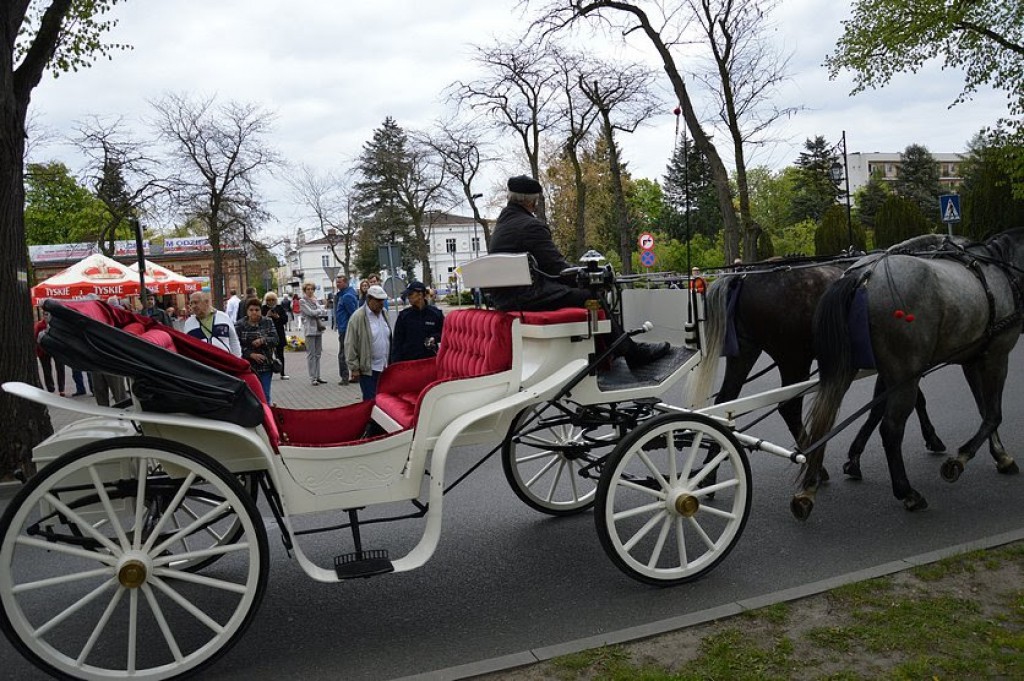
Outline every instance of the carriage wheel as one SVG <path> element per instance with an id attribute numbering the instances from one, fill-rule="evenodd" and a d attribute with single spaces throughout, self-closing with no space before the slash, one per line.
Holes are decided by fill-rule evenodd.
<path id="1" fill-rule="evenodd" d="M 516 418 L 502 446 L 502 458 L 505 475 L 516 495 L 532 509 L 551 515 L 562 516 L 583 512 L 593 506 L 600 472 L 599 463 L 619 439 L 615 429 L 609 426 L 600 428 L 574 425 L 570 415 L 555 405 L 545 404 L 524 410 Z M 538 409 L 541 416 L 521 428 Z"/>
<path id="2" fill-rule="evenodd" d="M 28 482 L 11 502 L 0 521 L 0 627 L 14 646 L 37 666 L 54 675 L 81 678 L 122 678 L 163 679 L 198 671 L 224 654 L 249 626 L 267 585 L 268 555 L 266 531 L 254 502 L 237 478 L 212 458 L 184 445 L 153 438 L 130 437 L 89 444 L 60 457 Z M 199 539 L 212 524 L 238 522 L 238 536 L 231 542 Z M 200 562 L 218 555 L 217 568 L 201 576 L 192 572 Z M 202 511 L 188 523 L 175 523 L 183 504 Z"/>
<path id="3" fill-rule="evenodd" d="M 698 414 L 667 414 L 652 419 L 628 435 L 610 455 L 598 487 L 596 525 L 603 548 L 616 566 L 632 577 L 646 583 L 667 586 L 695 580 L 718 564 L 729 553 L 745 527 L 751 504 L 751 482 L 746 452 L 728 429 L 709 418 Z"/>

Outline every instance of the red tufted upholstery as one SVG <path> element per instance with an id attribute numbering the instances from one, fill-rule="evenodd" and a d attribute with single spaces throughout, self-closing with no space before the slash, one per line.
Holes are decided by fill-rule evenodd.
<path id="1" fill-rule="evenodd" d="M 278 407 L 270 407 L 275 425 L 274 437 L 279 433 L 280 444 L 305 447 L 325 447 L 357 444 L 379 438 L 384 436 L 364 439 L 363 434 L 369 421 L 374 402 L 370 400 L 350 405 L 326 409 L 289 409 Z"/>
<path id="2" fill-rule="evenodd" d="M 424 393 L 431 387 L 441 382 L 483 376 L 509 370 L 512 365 L 512 345 L 511 328 L 514 317 L 507 313 L 475 309 L 451 312 L 446 318 L 439 352 L 436 358 L 398 363 L 387 368 L 379 379 L 376 405 L 405 428 L 412 427 L 417 418 Z"/>
<path id="3" fill-rule="evenodd" d="M 512 313 L 522 320 L 522 324 L 533 325 L 548 325 L 578 322 L 583 322 L 587 321 L 587 310 L 583 308 L 563 308 L 553 311 L 525 311 Z M 607 318 L 603 309 L 602 309 L 598 311 L 599 320 Z"/>

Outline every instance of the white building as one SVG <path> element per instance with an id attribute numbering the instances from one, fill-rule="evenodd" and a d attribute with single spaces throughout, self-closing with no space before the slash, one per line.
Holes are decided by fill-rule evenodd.
<path id="1" fill-rule="evenodd" d="M 858 152 L 848 154 L 847 159 L 851 194 L 855 194 L 857 190 L 867 184 L 872 174 L 877 172 L 886 182 L 894 183 L 899 174 L 899 169 L 902 162 L 902 153 L 866 153 Z M 945 189 L 954 190 L 961 182 L 960 166 L 965 159 L 965 155 L 958 153 L 932 153 L 939 167 L 940 182 Z"/>
<path id="2" fill-rule="evenodd" d="M 425 227 L 429 248 L 428 256 L 434 280 L 432 285 L 443 290 L 449 287 L 452 276 L 462 264 L 487 253 L 483 229 L 472 217 L 460 216 L 438 211 L 427 213 Z M 285 264 L 281 269 L 278 280 L 283 294 L 301 293 L 301 282 L 308 280 L 317 284 L 317 297 L 325 297 L 327 292 L 333 291 L 334 276 L 343 268 L 331 247 L 332 242 L 338 245 L 339 238 L 329 229 L 327 235 L 309 239 L 300 229 L 294 241 L 285 240 Z M 399 268 L 397 275 L 403 280 L 402 285 L 412 279 L 423 280 L 424 268 L 422 263 L 417 263 L 411 277 Z M 387 267 L 381 267 L 381 277 L 387 279 Z"/>

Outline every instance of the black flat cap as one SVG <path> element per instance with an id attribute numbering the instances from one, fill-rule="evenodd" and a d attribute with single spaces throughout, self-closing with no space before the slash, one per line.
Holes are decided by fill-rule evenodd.
<path id="1" fill-rule="evenodd" d="M 507 185 L 509 191 L 522 194 L 541 194 L 543 190 L 541 184 L 534 178 L 524 175 L 509 178 Z"/>

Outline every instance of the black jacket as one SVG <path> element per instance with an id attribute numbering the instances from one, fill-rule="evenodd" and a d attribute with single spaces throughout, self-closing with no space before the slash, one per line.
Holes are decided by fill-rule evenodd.
<path id="1" fill-rule="evenodd" d="M 428 304 L 421 310 L 411 305 L 399 313 L 395 324 L 391 348 L 391 362 L 428 358 L 436 354 L 442 335 L 444 316 L 440 309 Z M 428 337 L 433 339 L 433 347 L 428 347 L 426 343 Z"/>
<path id="2" fill-rule="evenodd" d="M 488 253 L 529 253 L 534 261 L 532 265 L 535 269 L 532 286 L 495 288 L 486 290 L 496 308 L 503 310 L 549 310 L 561 308 L 582 306 L 588 297 L 587 292 L 566 285 L 556 279 L 561 271 L 572 266 L 564 257 L 553 242 L 549 226 L 519 204 L 511 203 L 504 208 L 496 222 L 488 248 Z"/>

